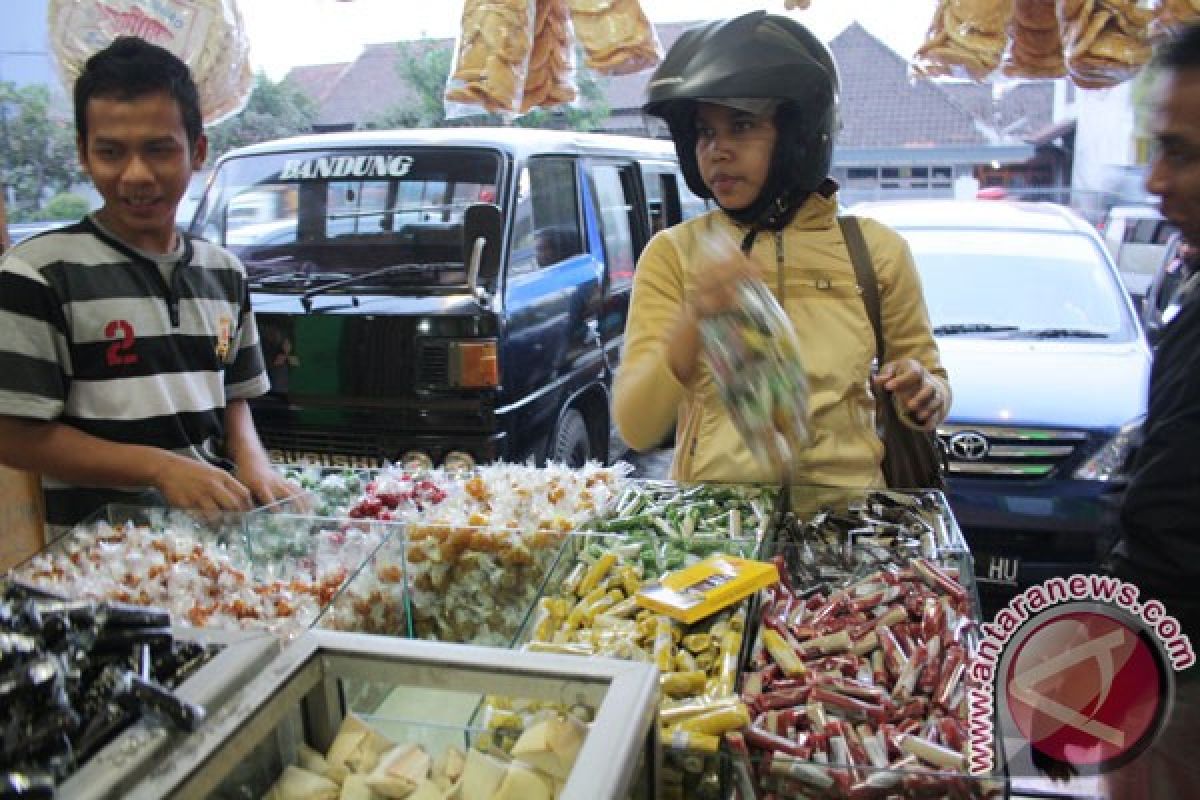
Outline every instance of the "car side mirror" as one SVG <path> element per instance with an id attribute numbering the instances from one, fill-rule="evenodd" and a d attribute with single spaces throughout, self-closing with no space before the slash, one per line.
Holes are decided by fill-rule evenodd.
<path id="1" fill-rule="evenodd" d="M 496 285 L 500 270 L 503 229 L 503 217 L 500 208 L 494 204 L 479 203 L 470 205 L 465 211 L 463 221 L 463 251 L 467 264 L 467 278 L 470 291 L 485 305 L 490 299 L 490 292 Z"/>

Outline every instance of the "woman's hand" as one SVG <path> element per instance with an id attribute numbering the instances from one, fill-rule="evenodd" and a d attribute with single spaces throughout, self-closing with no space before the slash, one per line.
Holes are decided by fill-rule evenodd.
<path id="1" fill-rule="evenodd" d="M 903 410 L 918 427 L 926 431 L 933 431 L 947 414 L 946 401 L 939 382 L 916 359 L 901 359 L 884 364 L 872 379 L 874 388 L 892 392 Z"/>
<path id="2" fill-rule="evenodd" d="M 667 358 L 669 367 L 677 380 L 686 385 L 694 378 L 700 358 L 701 348 L 699 324 L 704 318 L 729 310 L 736 305 L 736 287 L 744 280 L 762 278 L 762 269 L 754 260 L 746 256 L 729 242 L 723 240 L 715 246 L 707 248 L 705 263 L 698 266 L 691 286 L 686 293 L 676 322 L 668 336 Z"/>
<path id="3" fill-rule="evenodd" d="M 721 246 L 712 253 L 712 258 L 695 271 L 694 283 L 685 299 L 685 309 L 697 320 L 729 310 L 736 304 L 736 292 L 739 284 L 747 280 L 763 280 L 763 268 L 754 260 L 735 248 L 730 242 L 728 247 Z"/>

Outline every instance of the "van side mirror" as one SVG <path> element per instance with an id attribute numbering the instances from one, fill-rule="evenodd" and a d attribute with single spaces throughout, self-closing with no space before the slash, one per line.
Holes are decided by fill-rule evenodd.
<path id="1" fill-rule="evenodd" d="M 470 205 L 465 211 L 463 221 L 463 250 L 467 263 L 467 280 L 470 291 L 485 305 L 489 299 L 489 291 L 496 286 L 500 270 L 503 229 L 503 217 L 500 208 L 494 204 L 478 203 Z"/>

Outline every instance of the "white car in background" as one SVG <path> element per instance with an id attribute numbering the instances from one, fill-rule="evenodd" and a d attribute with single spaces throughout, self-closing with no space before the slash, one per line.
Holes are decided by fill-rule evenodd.
<path id="1" fill-rule="evenodd" d="M 1154 275 L 1162 263 L 1167 246 L 1176 228 L 1162 217 L 1155 207 L 1147 205 L 1120 205 L 1110 209 L 1102 226 L 1104 240 L 1109 252 L 1116 264 L 1124 284 L 1139 310 L 1143 299 Z"/>

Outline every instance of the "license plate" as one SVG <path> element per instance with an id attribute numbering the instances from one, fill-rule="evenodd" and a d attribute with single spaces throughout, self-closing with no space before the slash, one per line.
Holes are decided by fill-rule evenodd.
<path id="1" fill-rule="evenodd" d="M 997 585 L 1012 586 L 1017 585 L 1020 564 L 1018 558 L 1008 556 L 981 554 L 976 559 L 976 578 L 978 582 Z"/>

